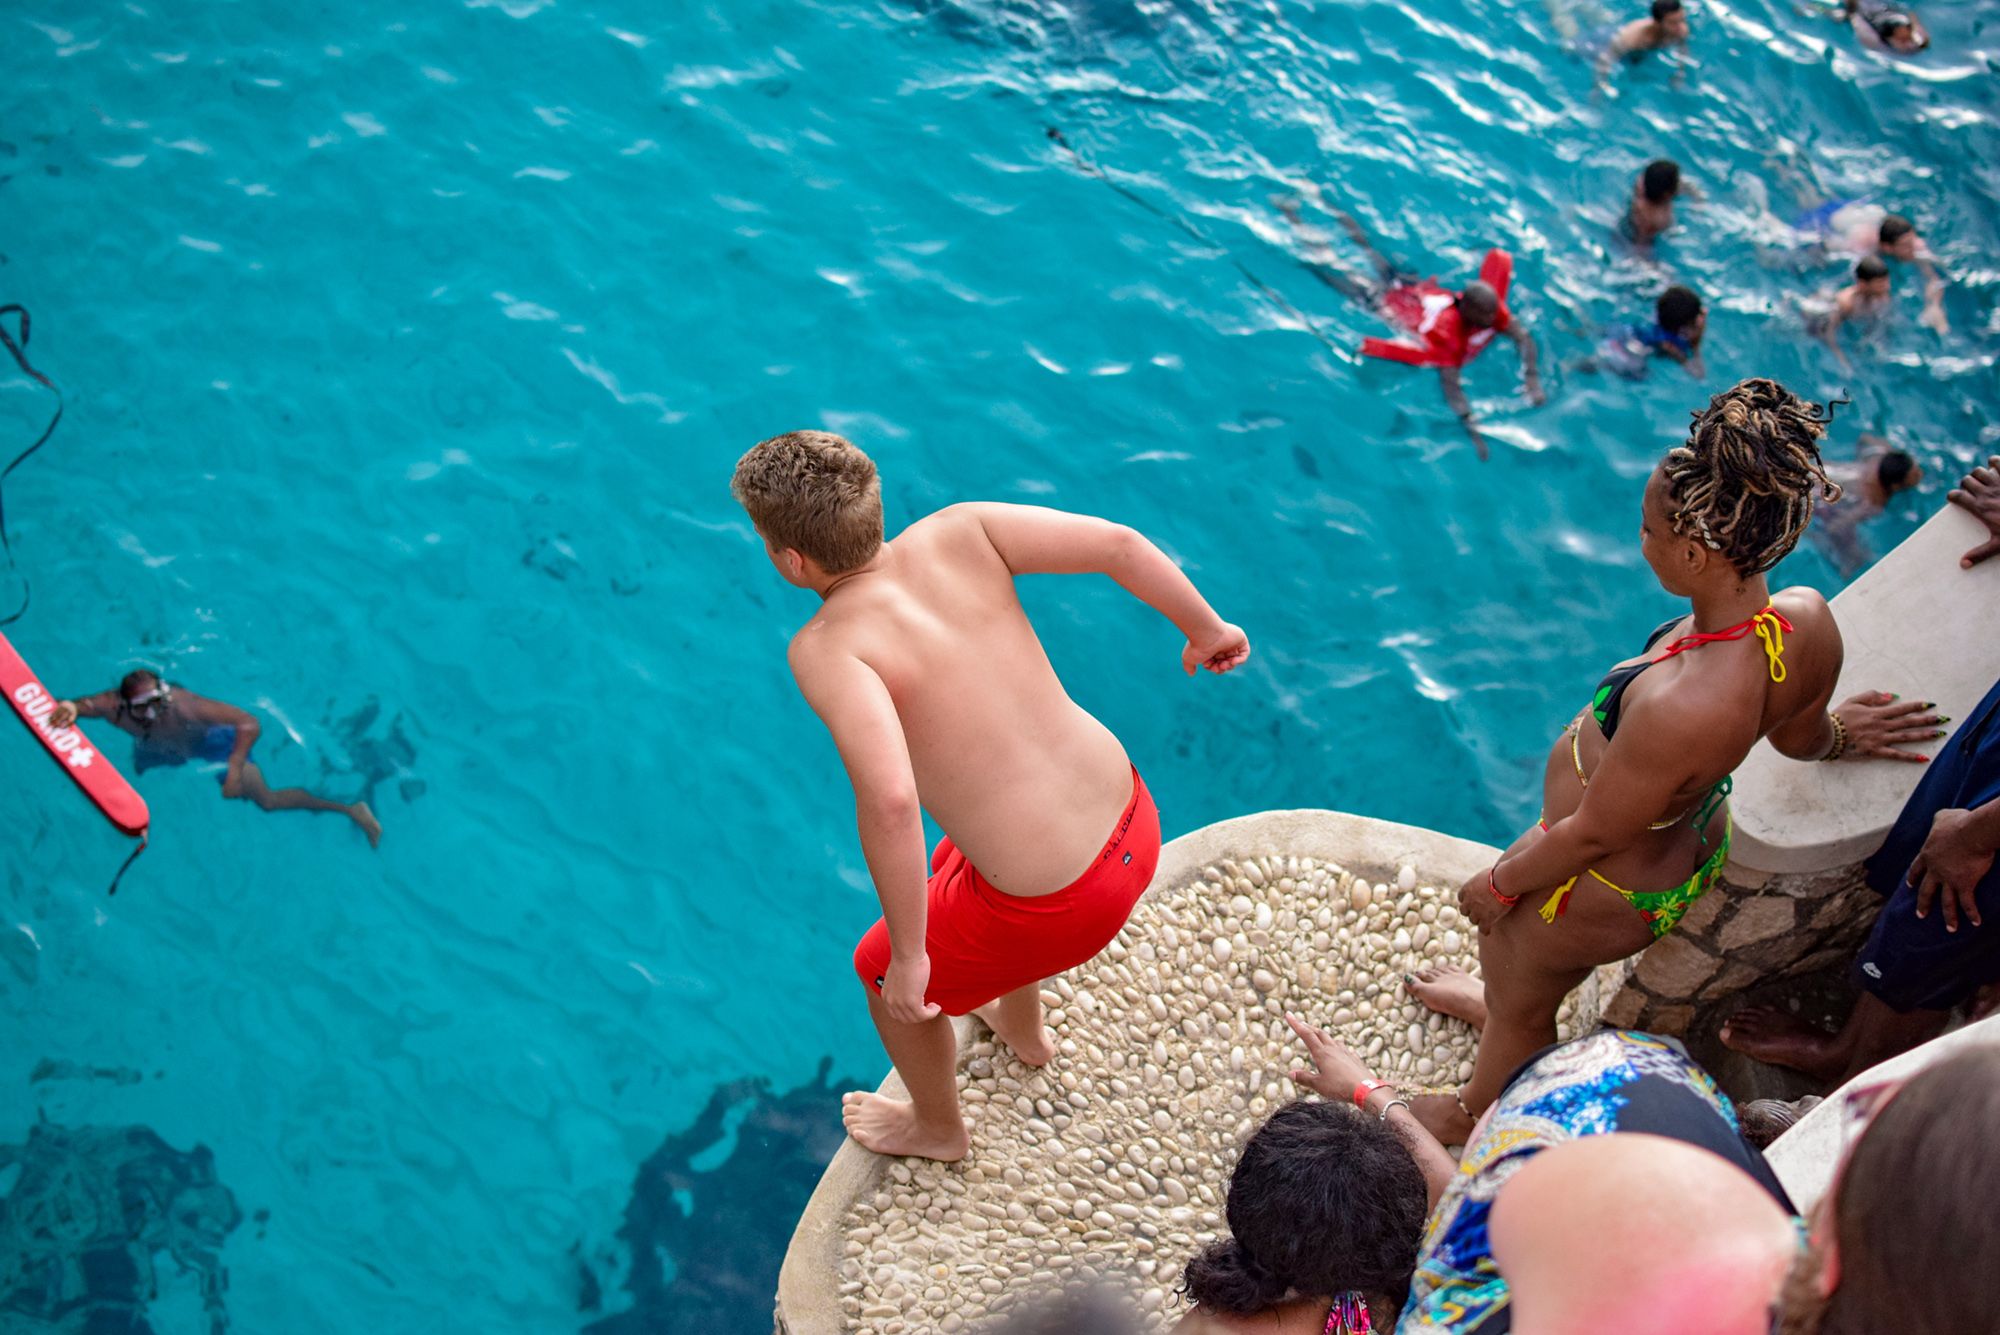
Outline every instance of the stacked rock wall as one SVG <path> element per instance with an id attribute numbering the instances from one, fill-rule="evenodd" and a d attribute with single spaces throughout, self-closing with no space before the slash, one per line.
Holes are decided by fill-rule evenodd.
<path id="1" fill-rule="evenodd" d="M 1765 874 L 1731 863 L 1719 884 L 1691 908 L 1679 927 L 1634 959 L 1603 971 L 1602 1023 L 1675 1036 L 1710 1027 L 1745 991 L 1845 966 L 1867 934 L 1882 901 L 1864 884 L 1860 863 L 1821 872 Z"/>

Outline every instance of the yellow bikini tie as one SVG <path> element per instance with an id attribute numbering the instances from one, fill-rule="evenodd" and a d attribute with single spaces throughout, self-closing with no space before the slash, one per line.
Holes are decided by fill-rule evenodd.
<path id="1" fill-rule="evenodd" d="M 1775 683 L 1783 683 L 1787 676 L 1787 669 L 1782 660 L 1784 632 L 1790 628 L 1789 623 L 1772 607 L 1768 607 L 1752 618 L 1756 634 L 1762 643 L 1767 655 L 1771 680 Z"/>

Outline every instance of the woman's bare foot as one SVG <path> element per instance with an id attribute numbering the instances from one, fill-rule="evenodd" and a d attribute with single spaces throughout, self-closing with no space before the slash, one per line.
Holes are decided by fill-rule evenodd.
<path id="1" fill-rule="evenodd" d="M 1725 1046 L 1761 1062 L 1795 1070 L 1822 1080 L 1832 1080 L 1845 1070 L 1849 1062 L 1836 1036 L 1775 1008 L 1760 1006 L 1747 1008 L 1731 1017 L 1721 1028 L 1719 1036 Z"/>
<path id="2" fill-rule="evenodd" d="M 1483 1030 L 1487 1017 L 1484 983 L 1466 970 L 1455 965 L 1446 964 L 1429 967 L 1415 974 L 1405 975 L 1405 989 L 1431 1010 L 1465 1021 L 1476 1030 Z"/>
<path id="3" fill-rule="evenodd" d="M 1453 1093 L 1419 1095 L 1410 1100 L 1410 1112 L 1442 1146 L 1465 1145 L 1476 1126 L 1475 1120 L 1464 1113 Z"/>
<path id="4" fill-rule="evenodd" d="M 871 1092 L 850 1092 L 843 1096 L 842 1118 L 849 1136 L 869 1151 L 889 1156 L 921 1157 L 951 1163 L 964 1157 L 969 1148 L 969 1136 L 962 1119 L 954 1113 L 954 1126 L 934 1129 L 918 1123 L 913 1105 L 906 1101 L 890 1099 Z"/>
<path id="5" fill-rule="evenodd" d="M 378 848 L 382 830 L 380 823 L 366 802 L 357 802 L 347 809 L 347 814 L 368 838 L 372 848 Z"/>
<path id="6" fill-rule="evenodd" d="M 988 1025 L 997 1037 L 1008 1046 L 1022 1063 L 1031 1067 L 1042 1067 L 1055 1056 L 1055 1047 L 1046 1029 L 1040 1001 L 1038 996 L 1034 1003 L 1031 1024 L 1016 1023 L 1010 1017 L 1005 998 L 974 1009 L 972 1013 Z"/>

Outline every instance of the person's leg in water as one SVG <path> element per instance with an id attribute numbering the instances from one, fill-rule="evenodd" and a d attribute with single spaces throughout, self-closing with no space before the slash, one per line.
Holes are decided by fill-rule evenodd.
<path id="1" fill-rule="evenodd" d="M 972 1012 L 990 1027 L 997 1038 L 1006 1043 L 1020 1061 L 1031 1067 L 1041 1067 L 1054 1057 L 1055 1048 L 1045 1027 L 1040 982 L 1019 988 Z"/>
<path id="2" fill-rule="evenodd" d="M 1773 1006 L 1748 1007 L 1725 1022 L 1719 1034 L 1724 1046 L 1767 1064 L 1795 1070 L 1836 1086 L 1875 1065 L 1939 1036 L 1949 1019 L 1949 1011 L 1918 1009 L 1899 1013 L 1882 1000 L 1864 990 L 1839 1031 L 1832 1034 Z"/>
<path id="3" fill-rule="evenodd" d="M 264 811 L 295 810 L 341 813 L 352 820 L 366 835 L 372 847 L 379 847 L 381 826 L 366 802 L 343 803 L 320 797 L 303 788 L 295 787 L 275 790 L 269 787 L 256 764 L 246 760 L 241 767 L 241 789 L 237 796 L 252 802 Z"/>
<path id="4" fill-rule="evenodd" d="M 911 1097 L 906 1102 L 871 1092 L 853 1091 L 843 1096 L 843 1121 L 848 1134 L 863 1147 L 880 1155 L 924 1157 L 949 1162 L 963 1158 L 969 1148 L 969 1137 L 958 1101 L 956 1074 L 957 1048 L 951 1017 L 941 1014 L 911 1024 L 891 1018 L 877 990 L 865 986 L 870 1012 L 884 1046 Z"/>
<path id="5" fill-rule="evenodd" d="M 1303 220 L 1296 198 L 1280 197 L 1274 201 L 1278 211 L 1291 225 L 1306 247 L 1306 256 L 1300 263 L 1318 279 L 1350 301 L 1372 308 L 1378 305 L 1388 287 L 1399 281 L 1400 276 L 1394 265 L 1376 249 L 1357 221 L 1343 211 L 1334 209 L 1334 215 L 1368 258 L 1379 275 L 1379 281 L 1373 282 L 1342 269 L 1333 263 L 1333 253 L 1324 234 Z"/>
<path id="6" fill-rule="evenodd" d="M 1565 47 L 1577 42 L 1581 28 L 1572 0 L 1548 0 L 1548 10 L 1551 29 Z"/>

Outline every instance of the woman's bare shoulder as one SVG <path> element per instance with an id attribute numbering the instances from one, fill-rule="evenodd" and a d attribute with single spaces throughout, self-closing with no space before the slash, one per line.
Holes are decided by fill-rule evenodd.
<path id="1" fill-rule="evenodd" d="M 1795 633 L 1824 628 L 1834 624 L 1830 604 L 1818 590 L 1807 586 L 1791 586 L 1772 595 L 1772 604 L 1793 625 Z"/>

